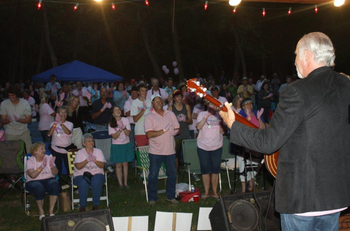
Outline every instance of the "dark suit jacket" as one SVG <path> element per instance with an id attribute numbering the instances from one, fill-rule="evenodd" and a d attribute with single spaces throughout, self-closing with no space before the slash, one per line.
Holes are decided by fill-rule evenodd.
<path id="1" fill-rule="evenodd" d="M 321 67 L 310 73 L 308 77 L 297 81 L 286 86 L 281 93 L 280 101 L 268 128 L 264 130 L 258 130 L 250 128 L 238 122 L 232 124 L 230 142 L 264 153 L 272 153 L 280 149 L 276 181 L 276 210 L 281 213 L 300 213 L 312 211 L 322 211 L 345 207 L 350 205 L 350 128 L 348 110 L 350 103 L 350 81 L 347 77 L 333 71 L 328 67 Z"/>

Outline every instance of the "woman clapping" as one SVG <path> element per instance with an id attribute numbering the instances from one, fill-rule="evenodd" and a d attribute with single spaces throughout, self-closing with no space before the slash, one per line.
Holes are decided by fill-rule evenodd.
<path id="1" fill-rule="evenodd" d="M 109 133 L 112 137 L 111 154 L 111 161 L 116 162 L 116 174 L 118 181 L 120 189 L 124 188 L 129 188 L 127 183 L 128 173 L 128 162 L 133 161 L 134 157 L 134 153 L 130 140 L 129 136 L 131 131 L 130 125 L 128 119 L 124 117 L 121 117 L 121 109 L 117 106 L 113 106 L 112 111 L 112 116 L 109 123 L 108 129 Z M 124 177 L 124 185 L 122 180 Z"/>

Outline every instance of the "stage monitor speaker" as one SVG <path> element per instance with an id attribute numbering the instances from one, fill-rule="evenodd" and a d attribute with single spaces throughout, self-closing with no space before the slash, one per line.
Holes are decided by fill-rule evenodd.
<path id="1" fill-rule="evenodd" d="M 212 229 L 212 231 L 261 231 L 261 227 L 265 227 L 264 230 L 269 231 L 276 231 L 281 230 L 279 215 L 275 210 L 274 205 L 274 197 L 272 197 L 270 207 L 269 204 L 270 195 L 271 191 L 265 191 L 256 193 L 257 200 L 260 206 L 262 217 L 260 217 L 260 211 L 254 198 L 253 193 L 249 193 L 237 195 L 233 195 L 221 197 L 214 206 L 209 216 Z M 267 218 L 265 223 L 265 217 L 267 213 Z"/>
<path id="2" fill-rule="evenodd" d="M 114 231 L 114 228 L 111 213 L 109 209 L 104 209 L 102 210 L 98 210 L 86 212 L 82 212 L 65 215 L 59 215 L 51 217 L 45 217 L 42 222 L 41 231 L 101 231 Z"/>

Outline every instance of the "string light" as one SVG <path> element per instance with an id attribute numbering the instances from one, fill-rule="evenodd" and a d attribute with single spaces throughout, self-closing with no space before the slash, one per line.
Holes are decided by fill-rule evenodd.
<path id="1" fill-rule="evenodd" d="M 208 1 L 205 1 L 204 8 L 204 10 L 207 10 L 208 6 Z"/>
<path id="2" fill-rule="evenodd" d="M 316 4 L 315 6 L 315 10 L 314 8 L 316 14 L 317 12 L 318 14 L 318 8 Z"/>
<path id="3" fill-rule="evenodd" d="M 343 5 L 345 2 L 345 0 L 334 0 L 334 5 L 335 7 L 339 7 Z"/>
<path id="4" fill-rule="evenodd" d="M 233 10 L 233 13 L 236 13 L 237 11 L 237 6 L 235 6 Z"/>
<path id="5" fill-rule="evenodd" d="M 290 7 L 289 6 L 288 15 L 291 15 L 292 11 L 292 8 Z"/>
<path id="6" fill-rule="evenodd" d="M 236 6 L 240 4 L 241 2 L 241 0 L 229 0 L 229 5 L 234 6 Z"/>
<path id="7" fill-rule="evenodd" d="M 75 12 L 78 8 L 79 4 L 80 3 L 76 3 L 76 4 L 73 9 L 74 9 Z"/>
<path id="8" fill-rule="evenodd" d="M 264 7 L 262 13 L 263 17 L 265 17 L 266 13 L 265 9 Z"/>
<path id="9" fill-rule="evenodd" d="M 42 6 L 42 0 L 39 0 L 39 1 L 37 5 L 38 10 L 40 10 Z"/>
<path id="10" fill-rule="evenodd" d="M 114 3 L 113 2 L 111 6 L 114 11 L 116 7 Z"/>
<path id="11" fill-rule="evenodd" d="M 145 1 L 146 6 L 149 6 L 149 2 L 150 1 L 146 0 Z"/>

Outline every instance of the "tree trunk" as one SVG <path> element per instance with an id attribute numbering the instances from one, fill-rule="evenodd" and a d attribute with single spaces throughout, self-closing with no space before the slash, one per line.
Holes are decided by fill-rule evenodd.
<path id="1" fill-rule="evenodd" d="M 42 34 L 41 39 L 40 45 L 41 43 L 40 49 L 38 53 L 37 66 L 36 73 L 40 73 L 41 72 L 42 60 L 44 52 L 45 44 L 45 27 L 43 26 Z"/>
<path id="2" fill-rule="evenodd" d="M 182 61 L 180 48 L 178 36 L 178 32 L 176 22 L 174 22 L 173 42 L 174 47 L 174 51 L 177 64 L 177 68 L 179 69 L 178 81 L 180 82 L 184 79 L 184 75 Z"/>
<path id="3" fill-rule="evenodd" d="M 45 4 L 43 4 L 42 8 L 43 12 L 43 16 L 45 31 L 45 37 L 46 43 L 48 47 L 49 52 L 51 60 L 52 66 L 55 67 L 57 66 L 57 58 L 56 58 L 54 50 L 51 42 L 50 37 L 49 25 L 47 15 Z"/>
<path id="4" fill-rule="evenodd" d="M 146 29 L 144 25 L 145 24 L 141 22 L 139 12 L 138 13 L 138 21 L 141 29 L 142 35 L 147 53 L 152 63 L 153 68 L 155 75 L 155 77 L 159 79 L 162 77 L 160 68 L 156 59 L 152 51 L 150 46 Z"/>
<path id="5" fill-rule="evenodd" d="M 235 22 L 234 24 L 233 22 L 231 27 L 234 33 L 235 38 L 236 46 L 235 46 L 237 50 L 235 52 L 235 60 L 237 60 L 237 55 L 239 54 L 239 57 L 241 62 L 242 68 L 242 72 L 243 76 L 246 76 L 247 72 L 246 67 L 246 65 L 244 53 L 241 46 L 240 45 L 240 38 L 238 32 L 237 28 L 236 30 Z M 238 50 L 238 54 L 237 53 Z M 236 69 L 236 66 L 235 67 Z"/>

